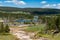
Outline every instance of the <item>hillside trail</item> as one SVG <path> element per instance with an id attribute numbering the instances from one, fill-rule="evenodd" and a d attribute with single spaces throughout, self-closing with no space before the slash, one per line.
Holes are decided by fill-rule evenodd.
<path id="1" fill-rule="evenodd" d="M 42 37 L 38 39 L 34 39 L 30 37 L 34 35 L 34 33 L 28 33 L 22 30 L 25 28 L 21 28 L 17 27 L 18 28 L 10 28 L 11 31 L 9 32 L 16 36 L 19 40 L 49 40 L 45 38 L 42 38 Z"/>

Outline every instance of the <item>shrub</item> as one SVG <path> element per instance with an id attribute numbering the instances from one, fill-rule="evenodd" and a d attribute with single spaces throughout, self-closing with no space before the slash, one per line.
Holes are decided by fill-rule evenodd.
<path id="1" fill-rule="evenodd" d="M 4 32 L 4 27 L 2 22 L 0 28 L 0 33 Z"/>
<path id="2" fill-rule="evenodd" d="M 5 30 L 6 33 L 9 33 L 10 30 L 8 25 L 6 25 Z"/>

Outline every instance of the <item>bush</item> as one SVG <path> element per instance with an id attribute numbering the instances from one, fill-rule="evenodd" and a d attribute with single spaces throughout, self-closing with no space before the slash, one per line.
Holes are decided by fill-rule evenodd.
<path id="1" fill-rule="evenodd" d="M 56 30 L 60 31 L 60 25 L 59 27 L 60 23 L 60 16 L 55 17 L 57 16 L 52 17 L 54 16 L 52 16 L 46 19 L 47 20 L 46 25 L 46 31 L 48 32 L 52 30 Z"/>
<path id="2" fill-rule="evenodd" d="M 8 25 L 6 25 L 5 30 L 6 33 L 9 33 L 10 30 Z"/>
<path id="3" fill-rule="evenodd" d="M 0 33 L 4 32 L 4 27 L 2 22 L 0 28 Z"/>

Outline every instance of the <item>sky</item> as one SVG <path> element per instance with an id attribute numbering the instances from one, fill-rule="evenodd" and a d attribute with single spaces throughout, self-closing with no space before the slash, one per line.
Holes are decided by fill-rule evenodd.
<path id="1" fill-rule="evenodd" d="M 25 8 L 51 8 L 60 9 L 60 0 L 0 0 L 0 6 L 3 6 L 12 7 Z"/>

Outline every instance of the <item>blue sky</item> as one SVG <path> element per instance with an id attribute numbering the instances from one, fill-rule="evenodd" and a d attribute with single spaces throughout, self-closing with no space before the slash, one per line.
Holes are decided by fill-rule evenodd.
<path id="1" fill-rule="evenodd" d="M 29 7 L 34 8 L 55 8 L 60 9 L 60 0 L 0 0 L 0 6 L 6 6 L 13 7 L 26 8 L 28 7 L 29 9 Z"/>

